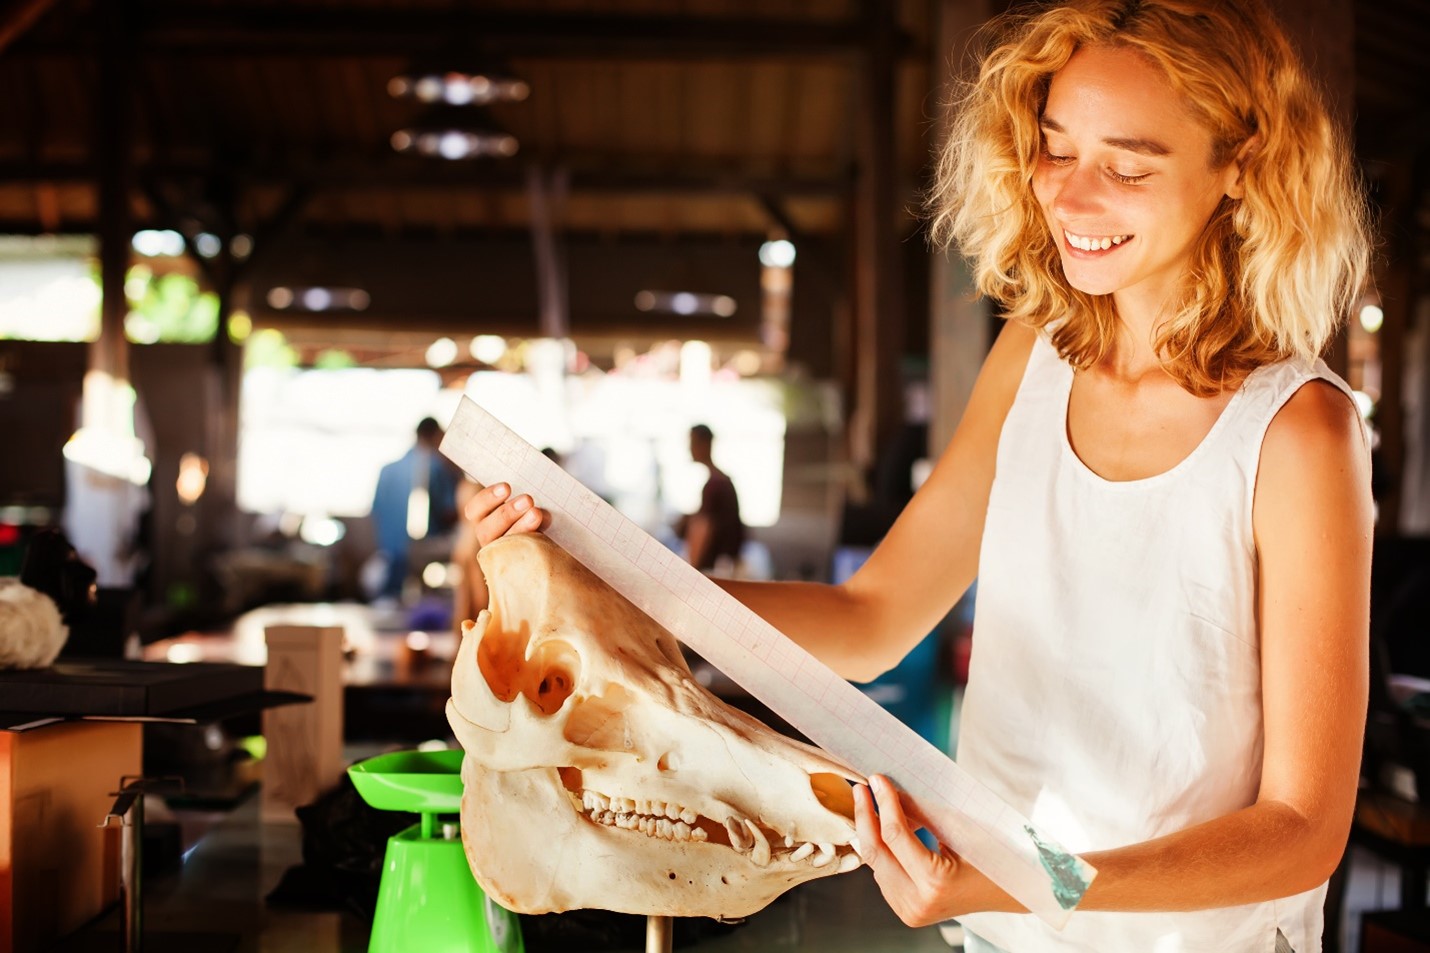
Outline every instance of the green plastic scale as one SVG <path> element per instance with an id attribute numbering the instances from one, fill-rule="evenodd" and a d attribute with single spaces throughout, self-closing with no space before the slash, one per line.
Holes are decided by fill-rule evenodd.
<path id="1" fill-rule="evenodd" d="M 364 802 L 375 809 L 419 813 L 421 822 L 389 837 L 368 953 L 404 953 L 418 949 L 424 953 L 525 953 L 517 916 L 488 899 L 472 876 L 455 823 L 438 824 L 438 816 L 460 813 L 462 750 L 402 751 L 374 757 L 352 765 L 347 771 Z"/>

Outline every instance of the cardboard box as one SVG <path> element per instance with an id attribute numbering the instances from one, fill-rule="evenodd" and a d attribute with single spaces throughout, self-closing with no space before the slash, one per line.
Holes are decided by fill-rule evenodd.
<path id="1" fill-rule="evenodd" d="M 142 726 L 131 723 L 60 722 L 26 731 L 0 731 L 0 953 L 39 953 L 53 948 L 56 940 L 80 927 L 119 899 L 119 828 L 98 828 L 112 804 L 122 776 L 142 773 Z"/>

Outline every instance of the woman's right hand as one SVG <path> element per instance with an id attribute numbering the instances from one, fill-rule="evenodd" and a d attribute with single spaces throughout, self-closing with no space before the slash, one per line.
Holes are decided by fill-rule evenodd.
<path id="1" fill-rule="evenodd" d="M 480 489 L 466 506 L 465 517 L 473 524 L 478 546 L 484 546 L 501 537 L 509 534 L 539 531 L 548 521 L 548 513 L 535 506 L 531 496 L 524 494 L 511 498 L 511 487 L 505 483 L 497 483 Z"/>

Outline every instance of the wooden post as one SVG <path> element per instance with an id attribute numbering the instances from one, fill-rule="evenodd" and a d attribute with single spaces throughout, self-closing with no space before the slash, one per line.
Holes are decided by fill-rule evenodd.
<path id="1" fill-rule="evenodd" d="M 124 287 L 131 254 L 132 230 L 130 194 L 133 183 L 131 98 L 129 86 L 132 69 L 132 39 L 125 17 L 126 4 L 108 5 L 104 18 L 104 32 L 101 39 L 96 138 L 94 151 L 99 171 L 99 242 L 102 294 L 100 335 L 90 348 L 90 371 L 104 373 L 117 382 L 129 382 L 128 345 L 123 326 L 129 309 Z M 99 422 L 84 420 L 86 427 Z"/>
<path id="2" fill-rule="evenodd" d="M 262 813 L 265 820 L 293 819 L 293 809 L 311 802 L 340 780 L 344 767 L 342 752 L 343 726 L 342 628 L 275 624 L 264 629 L 268 652 L 264 683 L 266 689 L 297 692 L 313 696 L 312 703 L 265 710 L 263 717 L 263 731 L 267 744 L 262 791 Z"/>
<path id="3" fill-rule="evenodd" d="M 966 407 L 975 380 L 991 345 L 989 302 L 976 294 L 968 266 L 957 248 L 931 251 L 930 275 L 929 330 L 931 403 L 927 453 L 935 460 L 946 447 Z M 940 0 L 935 10 L 935 42 L 932 52 L 930 101 L 942 105 L 950 101 L 970 41 L 977 28 L 993 14 L 991 0 Z M 947 136 L 948 115 L 941 115 L 934 148 L 941 148 Z"/>
<path id="4" fill-rule="evenodd" d="M 868 40 L 859 60 L 858 149 L 858 177 L 855 199 L 855 392 L 851 417 L 851 455 L 855 465 L 866 473 L 889 445 L 902 422 L 903 407 L 900 365 L 905 340 L 899 242 L 896 226 L 898 211 L 895 178 L 895 24 L 891 5 L 876 0 L 864 0 L 863 14 Z"/>

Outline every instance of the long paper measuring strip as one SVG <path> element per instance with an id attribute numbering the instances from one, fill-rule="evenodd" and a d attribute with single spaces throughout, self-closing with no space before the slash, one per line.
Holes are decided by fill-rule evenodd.
<path id="1" fill-rule="evenodd" d="M 482 485 L 506 481 L 514 494 L 529 493 L 552 518 L 545 533 L 599 577 L 820 746 L 867 774 L 886 774 L 915 800 L 934 834 L 1046 922 L 1061 928 L 1095 875 L 1095 869 L 1037 832 L 1032 824 L 938 750 L 634 524 L 468 398 L 464 397 L 439 449 Z"/>

